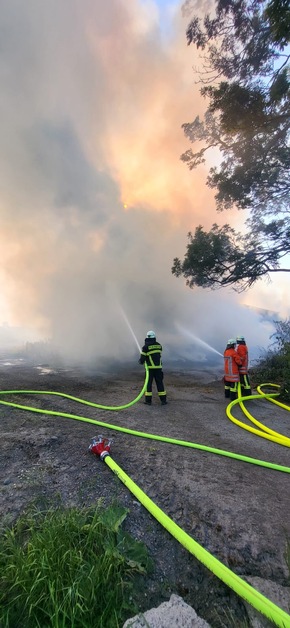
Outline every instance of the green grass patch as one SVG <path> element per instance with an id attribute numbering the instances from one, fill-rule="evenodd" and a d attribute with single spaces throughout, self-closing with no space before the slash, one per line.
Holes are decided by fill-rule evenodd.
<path id="1" fill-rule="evenodd" d="M 14 525 L 1 529 L 0 542 L 0 628 L 93 628 L 118 628 L 126 618 L 137 611 L 134 601 L 134 580 L 138 574 L 144 574 L 151 567 L 145 544 L 136 541 L 122 529 L 122 524 L 129 511 L 118 504 L 105 508 L 99 502 L 96 509 L 49 509 L 44 512 L 34 509 L 20 517 Z"/>

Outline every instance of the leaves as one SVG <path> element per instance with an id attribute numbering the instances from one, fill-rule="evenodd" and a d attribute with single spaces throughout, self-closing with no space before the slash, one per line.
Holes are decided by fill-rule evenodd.
<path id="1" fill-rule="evenodd" d="M 171 271 L 176 277 L 185 276 L 186 284 L 191 288 L 197 286 L 205 288 L 215 288 L 227 286 L 234 286 L 236 291 L 242 291 L 251 286 L 261 277 L 278 270 L 279 261 L 285 254 L 285 249 L 290 253 L 290 223 L 285 226 L 284 221 L 273 221 L 267 224 L 260 220 L 251 234 L 243 235 L 238 233 L 228 225 L 219 226 L 215 223 L 209 232 L 204 231 L 203 227 L 199 225 L 196 229 L 194 236 L 189 232 L 186 254 L 183 261 L 177 258 L 174 259 Z M 284 269 L 287 273 L 290 269 Z"/>
<path id="2" fill-rule="evenodd" d="M 214 146 L 221 151 L 221 165 L 212 169 L 208 179 L 208 185 L 217 189 L 216 198 L 218 209 L 226 209 L 236 205 L 240 208 L 248 207 L 253 210 L 269 199 L 278 207 L 282 196 L 288 207 L 290 187 L 289 177 L 290 151 L 289 145 L 290 115 L 289 107 L 290 101 L 289 56 L 280 54 L 284 47 L 285 34 L 277 41 L 278 26 L 273 37 L 273 11 L 282 29 L 283 16 L 289 18 L 289 8 L 280 0 L 274 0 L 267 5 L 259 0 L 233 0 L 229 2 L 216 2 L 216 17 L 205 16 L 202 27 L 200 18 L 194 17 L 187 29 L 187 40 L 205 51 L 205 66 L 199 73 L 199 79 L 204 84 L 200 91 L 201 95 L 209 99 L 208 108 L 203 121 L 198 116 L 193 123 L 182 124 L 186 136 L 194 145 L 198 141 L 204 143 L 199 151 L 187 151 L 180 157 L 192 169 L 205 162 L 205 152 Z M 219 77 L 221 81 L 216 87 L 216 81 Z M 283 14 L 277 14 L 278 8 Z"/>
<path id="3" fill-rule="evenodd" d="M 289 405 L 290 397 L 290 319 L 274 321 L 275 331 L 271 337 L 273 341 L 272 347 L 265 352 L 260 358 L 257 364 L 251 371 L 252 376 L 258 381 L 269 381 L 280 385 L 280 399 L 285 400 Z"/>
<path id="4" fill-rule="evenodd" d="M 119 553 L 123 556 L 127 563 L 130 568 L 140 573 L 144 573 L 152 568 L 153 564 L 148 555 L 147 549 L 143 542 L 136 541 L 133 537 L 124 531 L 120 530 L 117 537 L 117 545 Z"/>
<path id="5" fill-rule="evenodd" d="M 198 75 L 201 95 L 208 99 L 208 107 L 203 119 L 197 116 L 194 121 L 182 124 L 185 135 L 193 145 L 180 156 L 191 170 L 205 163 L 208 152 L 217 148 L 220 156 L 215 166 L 210 168 L 206 184 L 215 190 L 216 210 L 221 211 L 234 208 L 250 210 L 250 218 L 245 222 L 248 230 L 243 237 L 230 229 L 229 224 L 219 228 L 215 225 L 206 233 L 201 226 L 197 227 L 193 238 L 190 233 L 186 254 L 183 263 L 177 258 L 173 259 L 172 273 L 177 276 L 183 275 L 189 287 L 199 286 L 211 288 L 228 285 L 236 286 L 238 290 L 248 288 L 263 275 L 269 278 L 269 273 L 290 270 L 280 268 L 280 260 L 289 253 L 290 217 L 289 201 L 290 195 L 290 82 L 289 51 L 286 46 L 290 39 L 290 9 L 286 0 L 217 0 L 214 13 L 202 19 L 193 15 L 186 32 L 187 42 L 195 45 L 201 54 L 203 66 Z M 191 6 L 186 2 L 186 11 Z"/>
<path id="6" fill-rule="evenodd" d="M 116 505 L 112 505 L 101 511 L 100 510 L 99 518 L 100 522 L 109 530 L 114 531 L 112 532 L 117 532 L 129 512 L 129 510 L 121 506 Z"/>

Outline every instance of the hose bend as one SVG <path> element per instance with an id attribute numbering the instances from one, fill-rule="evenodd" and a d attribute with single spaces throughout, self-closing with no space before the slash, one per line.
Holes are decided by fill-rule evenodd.
<path id="1" fill-rule="evenodd" d="M 290 438 L 287 437 L 269 428 L 260 422 L 256 420 L 246 407 L 244 401 L 256 399 L 266 399 L 289 411 L 290 408 L 275 399 L 280 393 L 266 393 L 262 392 L 261 388 L 266 386 L 271 387 L 280 388 L 280 386 L 273 384 L 262 384 L 257 387 L 258 395 L 242 396 L 241 392 L 240 382 L 238 385 L 238 398 L 229 403 L 226 409 L 226 414 L 231 421 L 240 427 L 256 435 L 284 446 L 290 447 Z M 239 404 L 244 414 L 258 429 L 244 423 L 234 417 L 231 411 L 233 407 L 238 404 Z"/>
<path id="2" fill-rule="evenodd" d="M 108 423 L 87 417 L 69 413 L 31 407 L 13 402 L 6 402 L 0 398 L 0 404 L 31 412 L 53 416 L 57 416 L 89 423 L 112 430 L 122 432 L 134 436 L 168 443 L 200 450 L 234 459 L 286 473 L 290 473 L 290 467 L 280 465 L 223 450 L 192 442 L 139 431 L 113 424 Z M 21 390 L 17 391 L 0 391 L 0 395 L 5 394 L 32 394 L 46 394 L 46 391 L 36 391 Z M 63 393 L 55 393 L 50 390 L 49 395 L 56 395 L 74 399 L 81 403 L 81 399 L 72 397 L 68 395 L 63 395 Z M 117 406 L 112 409 L 120 409 L 128 406 Z M 108 410 L 111 406 L 100 406 L 104 409 Z M 89 404 L 99 408 L 99 405 L 88 402 Z"/>
<path id="3" fill-rule="evenodd" d="M 167 516 L 131 479 L 113 460 L 107 452 L 103 460 L 160 524 L 214 574 L 250 604 L 278 626 L 284 628 L 290 625 L 290 616 L 243 580 L 201 546 Z M 136 404 L 145 392 L 149 375 L 148 367 L 145 363 L 145 380 L 141 391 L 136 398 L 126 404 L 118 406 L 107 406 L 91 402 L 63 393 L 50 391 L 24 390 L 0 391 L 0 404 L 36 413 L 64 417 L 89 423 L 140 437 L 201 450 L 286 473 L 290 473 L 290 468 L 226 451 L 191 442 L 138 431 L 74 414 L 36 408 L 3 400 L 2 396 L 6 395 L 23 394 L 53 395 L 63 397 L 79 403 L 100 409 L 113 411 L 125 409 Z M 290 439 L 264 426 L 251 416 L 243 402 L 250 399 L 258 399 L 265 398 L 288 410 L 290 408 L 273 399 L 280 393 L 262 393 L 261 388 L 265 386 L 276 386 L 272 384 L 262 384 L 257 389 L 259 394 L 248 397 L 242 397 L 239 390 L 239 396 L 237 400 L 231 402 L 226 409 L 226 414 L 233 422 L 257 435 L 286 446 L 290 446 Z M 233 417 L 231 410 L 238 402 L 248 418 L 254 422 L 259 429 L 247 426 Z"/>

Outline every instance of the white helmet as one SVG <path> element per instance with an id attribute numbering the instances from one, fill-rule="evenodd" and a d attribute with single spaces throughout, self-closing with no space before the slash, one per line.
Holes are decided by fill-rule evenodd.
<path id="1" fill-rule="evenodd" d="M 227 345 L 234 345 L 236 344 L 236 340 L 232 338 L 233 339 L 229 339 L 227 343 Z"/>
<path id="2" fill-rule="evenodd" d="M 236 341 L 237 339 L 237 342 L 245 341 L 245 337 L 243 336 L 237 336 Z"/>
<path id="3" fill-rule="evenodd" d="M 155 338 L 156 336 L 155 332 L 152 330 L 151 330 L 147 332 L 147 338 Z"/>

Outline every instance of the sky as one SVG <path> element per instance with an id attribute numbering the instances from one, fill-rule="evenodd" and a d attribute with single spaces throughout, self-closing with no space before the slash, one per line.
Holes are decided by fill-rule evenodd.
<path id="1" fill-rule="evenodd" d="M 188 233 L 201 223 L 207 229 L 215 222 L 241 225 L 244 217 L 234 212 L 225 217 L 216 214 L 213 191 L 206 187 L 206 166 L 190 172 L 179 156 L 189 147 L 181 126 L 204 112 L 205 102 L 200 98 L 193 71 L 198 62 L 193 48 L 187 46 L 185 33 L 188 19 L 182 16 L 181 3 L 149 0 L 53 0 L 48 1 L 0 0 L 0 182 L 0 230 L 1 264 L 0 322 L 34 331 L 37 338 L 52 339 L 59 350 L 72 359 L 98 360 L 105 355 L 118 359 L 135 354 L 149 329 L 154 329 L 164 345 L 177 355 L 187 355 L 195 352 L 182 328 L 222 351 L 228 337 L 245 334 L 253 346 L 265 346 L 270 331 L 253 311 L 243 308 L 244 304 L 270 309 L 288 316 L 285 287 L 282 278 L 269 285 L 261 281 L 257 287 L 239 296 L 231 290 L 216 291 L 192 290 L 171 274 L 172 258 L 185 256 Z M 202 13 L 207 5 L 201 2 L 197 5 Z"/>

